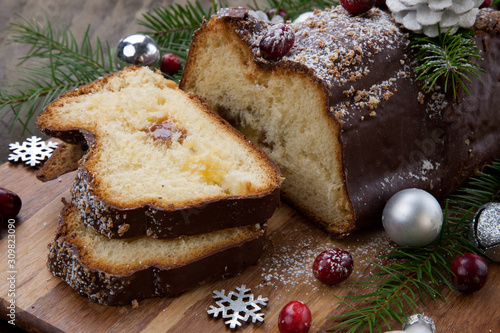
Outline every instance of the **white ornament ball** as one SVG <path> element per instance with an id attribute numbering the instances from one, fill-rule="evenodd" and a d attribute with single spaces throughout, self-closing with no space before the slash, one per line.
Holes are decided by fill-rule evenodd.
<path id="1" fill-rule="evenodd" d="M 402 246 L 425 246 L 432 242 L 440 233 L 442 225 L 443 215 L 441 207 L 439 203 L 432 195 L 425 191 L 420 189 L 413 188 L 400 191 L 395 194 L 390 198 L 385 207 L 382 216 L 382 222 L 386 232 L 393 241 Z"/>
<path id="2" fill-rule="evenodd" d="M 314 12 L 305 12 L 298 16 L 293 22 L 294 23 L 302 23 L 306 21 L 306 20 L 314 15 Z"/>
<path id="3" fill-rule="evenodd" d="M 387 333 L 435 333 L 436 329 L 435 325 L 432 319 L 428 317 L 423 314 L 417 314 L 409 317 L 407 319 L 403 326 L 403 330 L 392 331 L 384 332 Z"/>

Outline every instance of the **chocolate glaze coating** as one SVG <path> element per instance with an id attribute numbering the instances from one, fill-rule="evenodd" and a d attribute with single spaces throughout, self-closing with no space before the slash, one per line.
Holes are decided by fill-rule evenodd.
<path id="1" fill-rule="evenodd" d="M 80 294 L 99 304 L 113 306 L 129 305 L 133 300 L 154 297 L 167 297 L 177 295 L 207 280 L 220 277 L 228 276 L 240 273 L 244 268 L 257 262 L 261 254 L 265 237 L 265 226 L 255 237 L 234 245 L 213 252 L 208 255 L 200 257 L 184 265 L 172 267 L 160 267 L 153 265 L 136 270 L 129 274 L 123 275 L 111 274 L 105 271 L 86 266 L 81 260 L 78 246 L 72 243 L 71 236 L 65 233 L 63 226 L 69 205 L 65 205 L 60 217 L 60 227 L 55 239 L 49 246 L 50 250 L 47 265 L 50 272 L 55 276 L 60 278 Z"/>
<path id="2" fill-rule="evenodd" d="M 272 216 L 280 201 L 280 190 L 276 189 L 270 193 L 259 195 L 243 197 L 232 197 L 216 200 L 207 201 L 202 204 L 185 207 L 168 209 L 160 208 L 149 205 L 127 209 L 120 209 L 106 202 L 93 194 L 91 177 L 84 168 L 79 168 L 72 190 L 73 202 L 78 209 L 85 225 L 92 226 L 95 230 L 109 238 L 128 238 L 147 235 L 154 238 L 165 239 L 200 234 L 216 230 L 242 226 L 258 223 L 265 221 Z"/>
<path id="3" fill-rule="evenodd" d="M 500 61 L 499 14 L 491 9 L 481 10 L 475 28 L 477 32 L 476 43 L 483 52 L 484 61 L 478 63 L 486 72 L 478 78 L 472 77 L 466 86 L 472 96 L 466 95 L 462 89 L 458 90 L 458 101 L 454 100 L 453 94 L 449 91 L 445 94 L 443 81 L 440 88 L 426 93 L 414 70 L 414 60 L 407 33 L 397 25 L 387 13 L 374 9 L 364 15 L 352 16 L 340 7 L 317 13 L 306 22 L 293 25 L 296 36 L 295 45 L 287 55 L 278 61 L 268 61 L 260 56 L 258 45 L 269 24 L 253 17 L 250 11 L 242 9 L 221 11 L 213 19 L 222 20 L 251 50 L 254 62 L 264 71 L 282 70 L 292 75 L 299 71 L 307 74 L 325 91 L 325 110 L 340 129 L 338 141 L 342 148 L 342 165 L 344 181 L 354 216 L 354 220 L 350 228 L 345 230 L 331 230 L 327 224 L 319 220 L 315 221 L 336 236 L 345 236 L 355 230 L 380 221 L 381 213 L 386 202 L 394 193 L 407 188 L 420 188 L 428 191 L 439 199 L 443 199 L 488 162 L 500 156 Z"/>

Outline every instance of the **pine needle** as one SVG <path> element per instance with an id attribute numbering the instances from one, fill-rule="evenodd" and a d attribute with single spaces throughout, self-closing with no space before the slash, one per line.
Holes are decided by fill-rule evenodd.
<path id="1" fill-rule="evenodd" d="M 28 126 L 32 119 L 40 113 L 44 106 L 64 92 L 90 82 L 117 69 L 111 49 L 108 43 L 103 43 L 98 37 L 92 45 L 89 35 L 90 25 L 86 30 L 79 44 L 70 30 L 63 26 L 54 26 L 52 22 L 47 19 L 42 23 L 34 19 L 31 21 L 18 15 L 19 22 L 11 22 L 9 44 L 16 43 L 26 44 L 31 46 L 27 54 L 20 58 L 20 64 L 13 72 L 21 78 L 16 82 L 10 83 L 0 93 L 0 113 L 11 112 L 15 115 L 9 130 L 11 130 L 16 122 L 21 122 L 24 131 L 28 130 Z"/>
<path id="2" fill-rule="evenodd" d="M 178 4 L 160 7 L 155 9 L 150 13 L 143 14 L 143 19 L 138 20 L 138 23 L 148 29 L 145 33 L 153 37 L 160 47 L 167 49 L 171 48 L 171 43 L 173 42 L 179 45 L 185 45 L 183 52 L 188 48 L 194 31 L 201 25 L 204 19 L 209 19 L 211 15 L 217 11 L 222 5 L 218 2 L 213 2 L 211 8 L 207 11 L 202 7 L 198 0 L 193 3 L 189 2 L 184 5 Z M 183 49 L 178 46 L 173 47 L 179 51 Z"/>
<path id="3" fill-rule="evenodd" d="M 432 38 L 423 35 L 411 34 L 412 47 L 415 51 L 419 65 L 415 69 L 418 74 L 417 80 L 424 80 L 424 89 L 430 91 L 435 87 L 439 80 L 443 81 L 445 93 L 451 88 L 454 98 L 457 99 L 458 89 L 462 88 L 467 95 L 470 95 L 465 83 L 471 81 L 470 76 L 478 77 L 485 72 L 477 63 L 477 60 L 482 60 L 481 52 L 476 45 L 473 38 L 474 34 L 472 30 L 462 30 L 451 36 L 448 32 L 444 33 L 440 33 L 438 37 Z"/>

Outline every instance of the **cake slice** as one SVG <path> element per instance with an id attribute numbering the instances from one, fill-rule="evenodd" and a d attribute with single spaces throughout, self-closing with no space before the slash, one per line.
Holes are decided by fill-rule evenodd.
<path id="1" fill-rule="evenodd" d="M 69 172 L 77 170 L 80 159 L 85 155 L 86 151 L 81 145 L 75 144 L 62 143 L 58 145 L 57 149 L 52 154 L 49 159 L 45 161 L 41 169 L 36 173 L 36 178 L 44 182 L 56 179 L 58 177 Z"/>
<path id="2" fill-rule="evenodd" d="M 222 230 L 183 238 L 159 240 L 148 237 L 140 237 L 130 240 L 110 239 L 96 232 L 93 228 L 85 226 L 75 206 L 70 203 L 65 206 L 60 217 L 59 227 L 55 239 L 50 245 L 50 251 L 47 264 L 50 272 L 63 280 L 80 294 L 87 297 L 92 301 L 105 305 L 117 306 L 130 304 L 134 300 L 152 297 L 174 296 L 207 280 L 218 277 L 236 274 L 240 272 L 246 267 L 257 262 L 262 250 L 265 231 L 265 227 L 259 224 Z"/>
<path id="3" fill-rule="evenodd" d="M 414 59 L 407 33 L 399 27 L 388 13 L 375 8 L 362 15 L 352 15 L 340 6 L 315 13 L 305 22 L 290 25 L 295 34 L 295 44 L 284 57 L 276 59 L 266 59 L 261 56 L 259 44 L 272 24 L 259 20 L 250 10 L 241 8 L 221 9 L 195 33 L 179 87 L 203 98 L 213 110 L 219 113 L 259 146 L 277 163 L 286 179 L 281 190 L 284 199 L 313 221 L 335 236 L 346 236 L 355 230 L 380 221 L 385 202 L 397 191 L 408 188 L 422 188 L 442 199 L 487 162 L 500 157 L 500 62 L 499 13 L 490 9 L 481 9 L 476 26 L 478 47 L 483 51 L 484 60 L 479 63 L 486 73 L 466 83 L 471 97 L 460 91 L 456 102 L 450 88 L 447 94 L 442 87 L 426 93 L 414 71 Z"/>
<path id="4" fill-rule="evenodd" d="M 147 68 L 129 67 L 121 71 L 64 94 L 47 106 L 37 121 L 41 132 L 72 144 L 87 145 L 89 150 L 80 161 L 72 191 L 72 201 L 85 223 L 110 238 L 128 238 L 146 235 L 156 238 L 173 238 L 264 222 L 272 215 L 279 202 L 279 190 L 282 178 L 278 168 L 265 153 L 212 111 L 196 96 L 181 91 L 174 82 L 166 80 L 162 75 Z"/>

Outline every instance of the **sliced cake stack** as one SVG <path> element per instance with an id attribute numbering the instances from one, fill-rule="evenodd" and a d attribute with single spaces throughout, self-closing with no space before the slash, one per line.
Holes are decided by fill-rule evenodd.
<path id="1" fill-rule="evenodd" d="M 237 273 L 258 260 L 262 249 L 266 220 L 271 217 L 279 202 L 279 190 L 282 178 L 277 166 L 259 149 L 212 111 L 197 97 L 179 90 L 176 84 L 147 68 L 128 67 L 121 71 L 62 95 L 48 106 L 37 121 L 42 132 L 71 144 L 89 148 L 83 151 L 69 149 L 72 159 L 82 153 L 70 200 L 63 209 L 56 238 L 50 245 L 48 269 L 81 294 L 96 302 L 107 305 L 122 305 L 146 297 L 176 295 L 208 279 Z M 53 175 L 67 171 L 68 165 L 63 152 L 47 162 L 46 167 L 58 170 Z"/>

